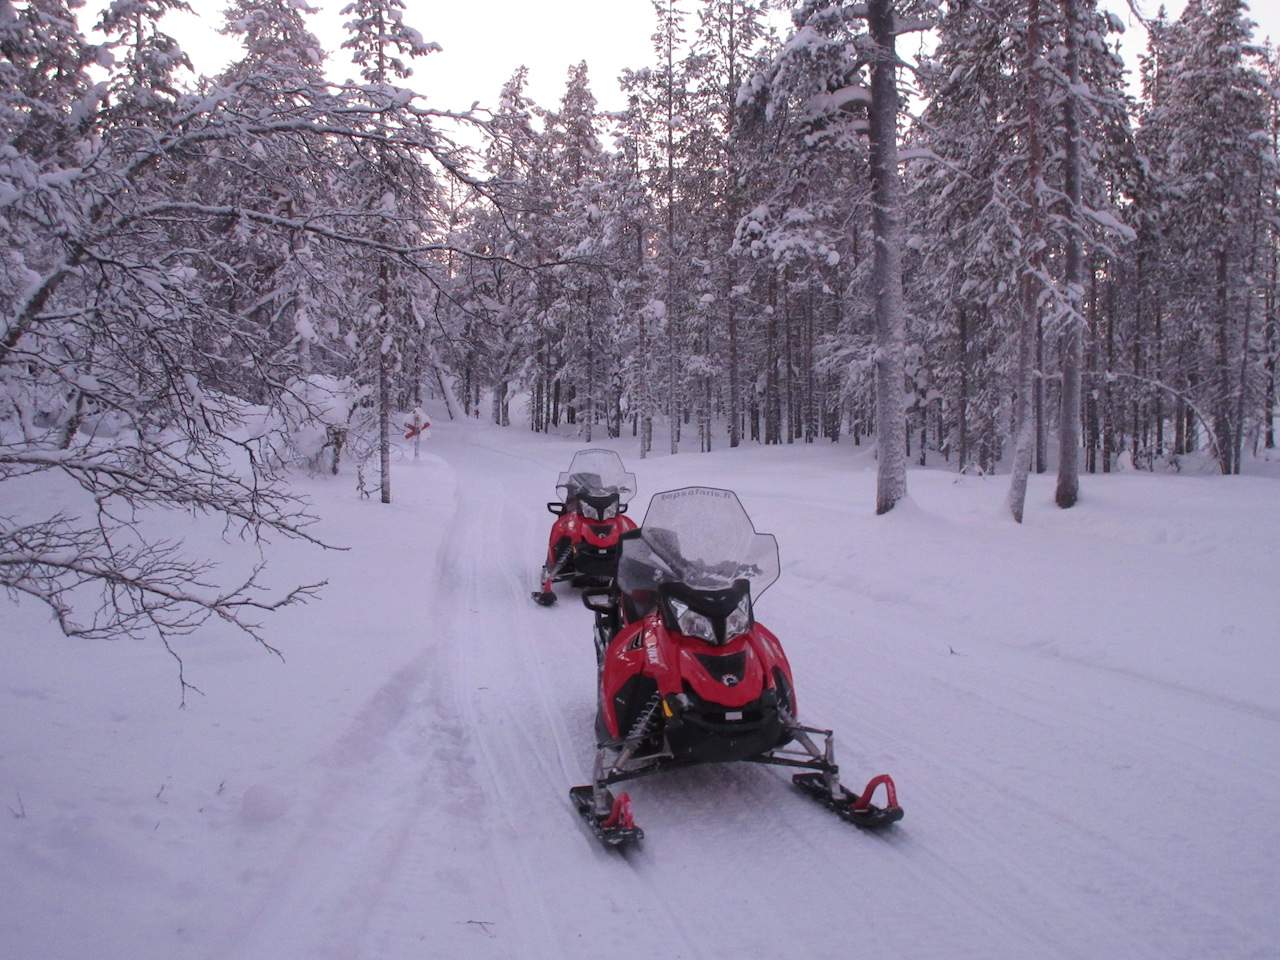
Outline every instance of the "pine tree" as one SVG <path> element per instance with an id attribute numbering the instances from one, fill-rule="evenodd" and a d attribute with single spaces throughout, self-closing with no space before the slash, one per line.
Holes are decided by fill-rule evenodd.
<path id="1" fill-rule="evenodd" d="M 1179 311 L 1186 319 L 1177 335 L 1184 357 L 1184 394 L 1190 413 L 1205 426 L 1214 456 L 1224 474 L 1239 471 L 1246 401 L 1250 390 L 1252 315 L 1257 294 L 1249 268 L 1256 265 L 1256 222 L 1263 208 L 1260 195 L 1275 154 L 1268 152 L 1268 97 L 1242 3 L 1237 0 L 1191 0 L 1176 24 L 1159 36 L 1167 81 L 1161 102 L 1151 105 L 1143 119 L 1147 145 L 1159 151 L 1150 161 L 1166 182 L 1169 199 L 1164 219 L 1165 259 L 1176 265 L 1185 280 L 1172 292 Z"/>
<path id="2" fill-rule="evenodd" d="M 906 496 L 906 437 L 904 389 L 907 315 L 902 283 L 902 234 L 901 185 L 897 159 L 899 96 L 897 78 L 896 36 L 924 26 L 932 4 L 883 0 L 850 9 L 826 0 L 809 0 L 792 14 L 796 30 L 784 45 L 772 71 L 775 101 L 785 102 L 779 91 L 810 88 L 802 107 L 815 139 L 839 139 L 847 125 L 845 114 L 866 108 L 874 247 L 871 285 L 875 304 L 875 397 L 878 467 L 876 512 L 885 513 Z M 869 32 L 862 33 L 861 20 L 865 19 Z M 869 85 L 861 78 L 869 73 Z"/>
<path id="3" fill-rule="evenodd" d="M 701 171 L 706 206 L 703 218 L 704 244 L 714 281 L 703 331 L 703 350 L 709 368 L 704 377 L 701 419 L 703 450 L 711 448 L 712 381 L 723 376 L 727 390 L 728 445 L 735 448 L 740 444 L 742 428 L 741 318 L 743 290 L 739 287 L 739 258 L 733 251 L 736 230 L 743 213 L 745 189 L 738 137 L 739 94 L 744 81 L 763 66 L 764 14 L 760 4 L 741 0 L 705 0 L 699 11 L 699 23 L 691 58 L 696 86 L 693 95 L 698 114 L 704 117 L 702 142 L 694 146 L 694 153 L 702 158 Z M 726 356 L 722 365 L 711 362 L 711 345 L 720 341 L 719 330 L 724 332 Z"/>
<path id="4" fill-rule="evenodd" d="M 396 292 L 402 290 L 396 261 L 384 254 L 376 257 L 376 285 L 366 293 L 368 306 L 362 313 L 364 329 L 359 336 L 362 349 L 374 374 L 381 502 L 391 501 L 390 422 L 392 402 L 392 378 L 411 313 L 407 300 Z M 394 80 L 407 78 L 413 72 L 406 60 L 426 55 L 439 47 L 425 43 L 419 33 L 403 23 L 404 4 L 399 0 L 355 0 L 342 9 L 348 36 L 341 46 L 349 51 L 365 82 L 379 91 L 389 88 Z M 362 205 L 376 216 L 375 239 L 385 244 L 410 239 L 414 202 L 420 202 L 428 177 L 418 158 L 410 151 L 395 151 L 377 142 L 366 154 L 362 149 L 352 170 L 363 189 Z M 398 220 L 403 226 L 398 237 L 390 225 Z M 401 197 L 411 191 L 418 196 Z"/>

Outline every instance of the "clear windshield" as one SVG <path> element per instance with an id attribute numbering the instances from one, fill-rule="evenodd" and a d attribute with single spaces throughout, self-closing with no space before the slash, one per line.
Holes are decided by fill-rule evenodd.
<path id="1" fill-rule="evenodd" d="M 638 537 L 624 539 L 617 582 L 624 593 L 655 589 L 659 583 L 678 582 L 699 590 L 726 589 L 739 579 L 748 579 L 753 597 L 758 597 L 778 578 L 780 570 L 777 542 L 773 535 L 756 533 L 750 518 L 733 491 L 704 487 L 688 487 L 653 495 Z"/>
<path id="2" fill-rule="evenodd" d="M 557 489 L 566 501 L 586 492 L 594 497 L 616 492 L 619 496 L 620 503 L 627 503 L 635 494 L 637 487 L 635 475 L 626 471 L 619 455 L 612 450 L 600 449 L 579 450 L 574 456 L 568 470 L 559 475 Z"/>

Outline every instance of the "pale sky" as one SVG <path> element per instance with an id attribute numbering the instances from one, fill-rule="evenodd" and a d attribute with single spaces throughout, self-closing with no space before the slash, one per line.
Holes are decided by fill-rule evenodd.
<path id="1" fill-rule="evenodd" d="M 502 85 L 522 62 L 530 69 L 528 92 L 543 107 L 558 105 L 570 65 L 584 59 L 588 62 L 592 89 L 603 110 L 617 110 L 625 106 L 615 80 L 624 67 L 637 68 L 649 63 L 654 20 L 651 0 L 481 0 L 475 3 L 432 0 L 405 0 L 405 21 L 427 41 L 439 43 L 443 50 L 412 62 L 414 73 L 404 84 L 423 93 L 434 107 L 464 109 L 475 100 L 492 107 Z M 199 73 L 214 74 L 238 54 L 238 44 L 217 32 L 222 21 L 221 0 L 189 0 L 197 15 L 173 14 L 164 26 L 182 45 Z M 307 21 L 329 55 L 329 73 L 337 81 L 356 74 L 340 44 L 345 37 L 339 12 L 348 0 L 309 0 L 318 10 Z M 105 0 L 87 0 L 88 20 L 95 20 Z"/>
<path id="2" fill-rule="evenodd" d="M 1138 55 L 1146 50 L 1146 30 L 1132 14 L 1127 0 L 1102 0 L 1103 7 L 1114 11 L 1127 28 L 1122 41 L 1122 54 L 1131 76 L 1136 74 L 1138 67 Z M 1250 11 L 1249 16 L 1257 25 L 1254 32 L 1254 40 L 1260 44 L 1269 37 L 1275 43 L 1280 42 L 1280 0 L 1247 0 Z M 1135 5 L 1144 17 L 1153 18 L 1161 7 L 1161 0 L 1135 0 Z M 1171 22 L 1178 16 L 1186 5 L 1186 0 L 1164 0 L 1163 5 Z M 1136 80 L 1131 80 L 1131 84 L 1136 84 Z"/>
<path id="3" fill-rule="evenodd" d="M 530 67 L 528 93 L 542 106 L 553 107 L 559 103 L 569 65 L 586 59 L 594 93 L 602 109 L 617 110 L 624 106 L 615 80 L 623 68 L 649 64 L 654 18 L 651 0 L 483 0 L 474 4 L 433 0 L 406 0 L 406 23 L 419 31 L 425 40 L 439 43 L 444 50 L 414 63 L 414 75 L 406 84 L 423 93 L 434 107 L 464 109 L 474 101 L 492 107 L 502 84 L 520 63 Z M 234 42 L 216 32 L 221 22 L 220 0 L 191 0 L 202 16 L 173 15 L 166 26 L 184 47 L 198 71 L 213 74 L 238 53 Z M 330 54 L 330 74 L 337 80 L 355 74 L 340 46 L 343 36 L 341 10 L 347 0 L 310 0 L 320 11 L 310 18 L 311 27 Z M 1145 31 L 1129 11 L 1127 0 L 1103 0 L 1127 25 L 1123 51 L 1130 71 L 1137 70 L 1136 54 L 1145 47 Z M 1280 40 L 1280 0 L 1254 0 L 1251 17 L 1260 24 L 1255 37 L 1260 41 L 1268 36 Z M 1135 0 L 1145 15 L 1154 15 L 1160 0 Z M 1171 17 L 1180 11 L 1186 0 L 1166 0 Z M 90 0 L 87 6 L 94 19 L 104 0 Z M 687 34 L 693 35 L 697 19 L 692 13 L 686 18 Z M 913 53 L 914 41 L 904 37 L 904 54 Z M 684 7 L 692 12 L 696 3 L 686 0 Z"/>

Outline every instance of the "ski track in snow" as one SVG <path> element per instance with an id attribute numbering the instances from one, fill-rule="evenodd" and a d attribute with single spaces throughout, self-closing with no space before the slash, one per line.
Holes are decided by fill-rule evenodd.
<path id="1" fill-rule="evenodd" d="M 595 699 L 590 615 L 566 584 L 549 610 L 530 601 L 551 518 L 541 509 L 576 444 L 474 425 L 438 424 L 425 463 L 397 461 L 395 514 L 373 504 L 341 528 L 358 545 L 372 516 L 382 543 L 332 560 L 334 595 L 312 630 L 341 630 L 349 620 L 389 634 L 332 694 L 333 715 L 280 743 L 279 781 L 257 778 L 292 799 L 284 816 L 239 826 L 224 806 L 212 840 L 229 846 L 209 870 L 226 876 L 195 943 L 116 936 L 102 956 L 246 960 L 456 957 L 497 958 L 852 956 L 1157 960 L 1272 957 L 1280 928 L 1268 901 L 1277 887 L 1275 805 L 1280 776 L 1274 745 L 1280 706 L 1259 696 L 1276 658 L 1259 660 L 1258 680 L 1172 628 L 1195 611 L 1149 609 L 1151 637 L 1124 620 L 1125 596 L 1110 587 L 1138 558 L 1173 550 L 1182 576 L 1218 545 L 1193 531 L 1167 536 L 1153 519 L 1114 532 L 1085 499 L 1076 528 L 1029 502 L 1029 520 L 1065 565 L 1100 551 L 1098 580 L 1061 587 L 1081 593 L 1079 602 L 1036 586 L 1054 558 L 1027 552 L 1009 526 L 984 513 L 990 487 L 951 489 L 923 474 L 920 497 L 953 496 L 971 512 L 934 516 L 925 505 L 877 522 L 850 513 L 840 456 L 795 448 L 815 465 L 802 479 L 780 450 L 637 461 L 620 447 L 640 481 L 636 520 L 654 491 L 700 481 L 736 487 L 759 529 L 779 534 L 784 575 L 757 608 L 786 646 L 795 672 L 801 719 L 834 730 L 843 781 L 857 791 L 873 773 L 893 772 L 908 816 L 886 834 L 861 834 L 794 790 L 786 773 L 748 764 L 690 769 L 627 784 L 647 840 L 626 854 L 601 849 L 572 810 L 567 788 L 590 779 Z M 1005 551 L 1001 577 L 1028 563 L 1023 596 L 974 593 L 972 569 Z M 1078 628 L 1071 611 L 1091 598 L 1102 608 L 1099 638 Z M 11 702 L 65 710 L 37 686 L 17 686 Z M 31 958 L 82 957 L 71 934 Z M 346 503 L 350 490 L 317 486 L 321 509 Z M 126 878 L 145 890 L 145 857 Z M 1247 645 L 1226 625 L 1217 642 Z M 1234 598 L 1227 580 L 1203 587 Z M 1280 622 L 1272 599 L 1261 623 Z M 847 538 L 833 516 L 858 526 Z"/>

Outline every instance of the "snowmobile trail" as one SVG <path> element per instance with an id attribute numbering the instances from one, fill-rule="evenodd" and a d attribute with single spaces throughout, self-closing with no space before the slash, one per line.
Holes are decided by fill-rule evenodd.
<path id="1" fill-rule="evenodd" d="M 1266 852 L 1279 837 L 1264 808 L 1280 784 L 1280 769 L 1262 745 L 1274 736 L 1274 709 L 1204 678 L 1204 691 L 1093 652 L 1063 651 L 1060 632 L 1025 640 L 1000 634 L 986 613 L 954 598 L 950 569 L 926 559 L 919 579 L 890 583 L 875 565 L 849 559 L 834 482 L 822 492 L 772 490 L 777 472 L 743 476 L 731 458 L 667 458 L 627 463 L 638 474 L 637 523 L 651 493 L 695 481 L 739 487 L 761 530 L 779 531 L 784 574 L 756 611 L 785 644 L 795 676 L 801 721 L 834 729 L 842 780 L 856 790 L 874 773 L 892 772 L 908 817 L 885 834 L 863 834 L 807 799 L 778 770 L 746 764 L 686 768 L 627 784 L 645 841 L 625 854 L 600 848 L 571 806 L 568 787 L 589 781 L 593 754 L 596 681 L 590 614 L 565 582 L 551 608 L 529 600 L 544 550 L 556 475 L 577 445 L 470 426 L 440 429 L 432 442 L 439 469 L 401 472 L 397 494 L 412 503 L 416 484 L 447 485 L 449 506 L 407 532 L 421 553 L 416 577 L 368 553 L 358 574 L 404 605 L 386 615 L 415 625 L 396 660 L 332 737 L 299 787 L 293 829 L 251 920 L 222 953 L 229 958 L 597 957 L 670 957 L 899 955 L 925 959 L 1262 957 L 1275 924 L 1262 904 L 1236 905 L 1237 885 L 1197 882 L 1232 867 L 1262 886 L 1275 872 Z M 1225 796 L 1249 831 L 1203 812 Z M 975 562 L 983 550 L 960 537 L 957 563 Z M 909 540 L 925 522 L 908 516 L 896 534 Z"/>
<path id="2" fill-rule="evenodd" d="M 488 505 L 483 511 L 471 511 L 475 526 L 462 539 L 472 545 L 458 561 L 465 572 L 464 605 L 458 606 L 449 685 L 479 762 L 475 782 L 486 798 L 491 845 L 501 859 L 507 922 L 498 921 L 487 929 L 493 945 L 518 956 L 528 950 L 538 955 L 572 954 L 599 939 L 600 931 L 576 929 L 572 919 L 579 890 L 548 882 L 548 877 L 568 875 L 563 853 L 576 840 L 565 794 L 575 766 L 573 742 L 561 716 L 567 699 L 555 690 L 547 676 L 546 650 L 560 650 L 559 663 L 552 657 L 552 668 L 572 674 L 590 662 L 590 647 L 583 639 L 568 645 L 567 626 L 575 621 L 573 605 L 545 611 L 528 602 L 529 562 L 543 533 L 530 524 L 527 509 L 514 513 L 494 476 L 503 476 L 504 468 L 493 465 L 502 455 L 477 451 L 471 462 L 466 496 Z M 643 912 L 644 903 L 632 903 L 630 908 Z"/>
<path id="3" fill-rule="evenodd" d="M 544 531 L 541 523 L 532 523 L 527 507 L 512 499 L 499 499 L 494 485 L 495 506 L 488 521 L 509 543 L 522 544 L 529 552 L 508 551 L 501 557 L 476 555 L 477 581 L 489 584 L 487 599 L 471 615 L 481 628 L 476 642 L 467 644 L 460 668 L 463 687 L 476 690 L 463 705 L 478 731 L 490 790 L 509 813 L 509 853 L 519 860 L 519 873 L 528 877 L 525 909 L 541 918 L 546 935 L 538 955 L 585 955 L 603 940 L 617 935 L 619 922 L 649 924 L 656 930 L 671 930 L 670 903 L 654 897 L 648 883 L 638 887 L 625 876 L 625 864 L 597 848 L 584 833 L 567 799 L 568 786 L 588 776 L 592 744 L 580 734 L 590 731 L 594 655 L 583 622 L 587 614 L 565 586 L 561 604 L 551 610 L 534 606 L 528 599 L 529 556 L 536 556 Z M 585 924 L 581 908 L 582 890 L 598 891 L 600 916 Z M 678 935 L 673 943 L 658 939 L 678 955 L 700 956 L 691 941 Z M 547 877 L 574 878 L 572 882 L 548 883 Z"/>
<path id="4" fill-rule="evenodd" d="M 556 608 L 538 609 L 528 601 L 530 571 L 546 532 L 539 509 L 563 454 L 557 446 L 531 452 L 493 449 L 482 443 L 459 451 L 455 462 L 464 499 L 486 506 L 446 539 L 458 548 L 452 559 L 461 597 L 453 597 L 448 631 L 457 713 L 479 762 L 470 772 L 488 815 L 485 828 L 505 881 L 484 946 L 511 945 L 505 926 L 515 926 L 529 955 L 586 956 L 619 939 L 619 925 L 644 925 L 646 948 L 681 956 L 716 956 L 785 941 L 797 918 L 775 910 L 780 891 L 775 883 L 729 883 L 709 895 L 708 883 L 758 874 L 760 851 L 766 851 L 771 875 L 786 878 L 787 899 L 825 922 L 809 943 L 813 956 L 841 956 L 852 947 L 889 950 L 901 945 L 896 928 L 908 924 L 946 956 L 987 956 L 991 933 L 1024 955 L 1073 957 L 1080 954 L 982 892 L 1010 880 L 1026 888 L 1017 904 L 1031 914 L 1053 907 L 1053 879 L 1038 868 L 1021 876 L 1016 855 L 992 855 L 1003 846 L 998 829 L 951 827 L 973 841 L 956 845 L 970 856 L 961 862 L 922 845 L 905 822 L 900 835 L 869 838 L 806 802 L 783 776 L 758 767 L 690 769 L 630 785 L 638 816 L 649 835 L 642 848 L 623 858 L 598 849 L 569 809 L 567 787 L 589 777 L 594 705 L 594 664 L 589 641 L 590 616 L 564 584 Z M 911 743 L 909 720 L 874 695 L 851 701 L 838 684 L 800 673 L 797 678 L 805 718 L 836 728 L 842 763 L 854 779 L 880 772 L 876 758 L 924 757 Z M 710 897 L 722 907 L 700 911 L 695 925 L 686 920 L 687 905 Z M 948 810 L 946 791 L 922 785 L 921 799 Z M 850 887 L 850 865 L 877 878 L 870 888 Z M 601 891 L 591 911 L 582 909 L 582 890 Z M 934 905 L 926 917 L 910 906 L 913 895 Z M 979 791 L 976 802 L 1000 803 L 999 790 Z M 927 837 L 939 818 L 926 816 L 920 825 Z M 966 780 L 979 779 L 977 761 L 963 770 Z M 767 598 L 765 612 L 785 602 L 781 594 Z M 572 883 L 547 883 L 552 876 L 572 878 Z M 856 896 L 859 910 L 849 911 L 849 897 Z"/>
<path id="5" fill-rule="evenodd" d="M 389 882 L 400 870 L 407 839 L 418 831 L 431 796 L 418 748 L 419 707 L 436 699 L 423 691 L 431 686 L 432 661 L 440 649 L 439 639 L 421 635 L 405 653 L 410 657 L 378 687 L 315 764 L 316 778 L 300 788 L 300 803 L 306 810 L 291 849 L 277 868 L 261 907 L 227 955 L 243 957 L 274 957 L 297 950 L 320 958 L 358 955 L 377 906 L 390 891 Z M 381 598 L 385 606 L 393 597 L 414 598 L 412 575 L 407 570 Z"/>

